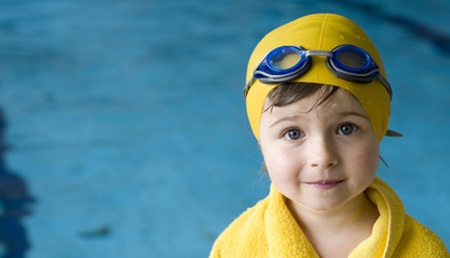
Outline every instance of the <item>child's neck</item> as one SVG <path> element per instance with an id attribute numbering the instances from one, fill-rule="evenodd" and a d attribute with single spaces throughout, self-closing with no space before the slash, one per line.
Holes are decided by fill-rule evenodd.
<path id="1" fill-rule="evenodd" d="M 377 209 L 363 193 L 354 199 L 349 203 L 335 210 L 329 211 L 319 211 L 306 208 L 287 200 L 287 204 L 297 222 L 316 250 L 322 258 L 327 257 L 348 257 L 352 250 L 371 235 L 373 225 L 380 214 Z"/>

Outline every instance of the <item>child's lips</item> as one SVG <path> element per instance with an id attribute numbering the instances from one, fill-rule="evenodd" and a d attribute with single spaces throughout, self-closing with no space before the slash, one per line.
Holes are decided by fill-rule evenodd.
<path id="1" fill-rule="evenodd" d="M 308 185 L 324 189 L 332 188 L 337 186 L 345 180 L 342 179 L 327 179 L 323 180 L 320 180 L 308 182 L 305 183 Z"/>

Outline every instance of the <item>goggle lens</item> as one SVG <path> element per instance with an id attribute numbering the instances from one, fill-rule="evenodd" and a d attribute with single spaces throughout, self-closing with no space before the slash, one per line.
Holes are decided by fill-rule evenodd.
<path id="1" fill-rule="evenodd" d="M 296 51 L 294 49 L 290 48 L 291 49 L 286 49 L 282 51 L 278 51 L 274 53 L 274 54 L 267 57 L 269 65 L 274 68 L 278 70 L 286 70 L 292 68 L 299 63 L 301 59 L 301 55 Z"/>
<path id="2" fill-rule="evenodd" d="M 346 50 L 340 51 L 334 54 L 334 58 L 343 66 L 352 70 L 362 70 L 366 69 L 370 62 L 370 57 L 366 54 L 360 51 L 358 51 L 354 49 L 350 50 Z"/>

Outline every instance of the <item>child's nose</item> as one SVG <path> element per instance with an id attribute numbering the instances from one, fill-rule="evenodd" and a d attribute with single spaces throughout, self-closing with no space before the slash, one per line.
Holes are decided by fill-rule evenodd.
<path id="1" fill-rule="evenodd" d="M 334 145 L 333 140 L 322 136 L 318 136 L 313 139 L 311 139 L 309 148 L 308 149 L 308 164 L 312 167 L 325 169 L 328 168 L 333 167 L 338 164 L 338 157 L 335 144 Z"/>

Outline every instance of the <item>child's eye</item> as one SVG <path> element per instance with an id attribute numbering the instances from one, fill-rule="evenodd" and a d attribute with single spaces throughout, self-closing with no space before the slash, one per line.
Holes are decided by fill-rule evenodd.
<path id="1" fill-rule="evenodd" d="M 355 125 L 348 123 L 345 124 L 341 125 L 338 131 L 339 134 L 346 135 L 350 135 L 354 133 L 359 129 Z"/>
<path id="2" fill-rule="evenodd" d="M 302 132 L 300 130 L 296 129 L 291 129 L 287 131 L 286 131 L 284 135 L 284 137 L 288 140 L 297 140 L 301 138 L 302 136 Z"/>

